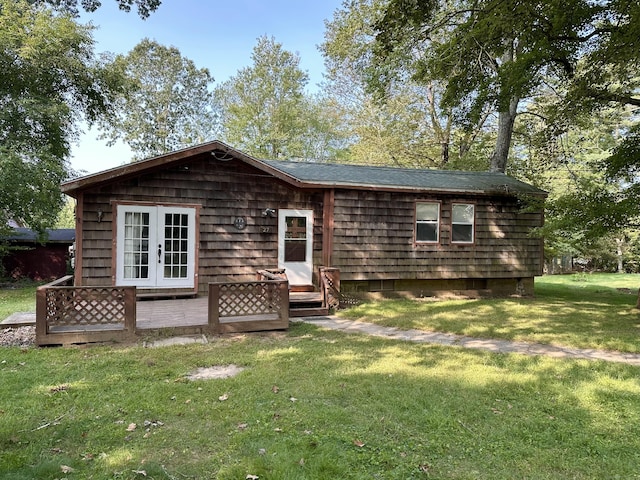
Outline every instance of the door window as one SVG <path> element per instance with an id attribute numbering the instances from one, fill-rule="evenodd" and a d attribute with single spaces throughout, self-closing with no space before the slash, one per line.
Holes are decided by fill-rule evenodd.
<path id="1" fill-rule="evenodd" d="M 195 209 L 182 207 L 162 207 L 131 205 L 118 205 L 117 210 L 117 238 L 116 285 L 134 285 L 140 287 L 193 287 L 195 275 Z"/>
<path id="2" fill-rule="evenodd" d="M 126 212 L 124 220 L 124 279 L 149 279 L 149 268 L 150 246 L 149 240 L 150 216 L 148 212 Z"/>
<path id="3" fill-rule="evenodd" d="M 284 255 L 285 262 L 304 262 L 306 258 L 307 226 L 307 217 L 300 217 L 286 216 L 286 229 L 284 243 L 285 250 Z"/>

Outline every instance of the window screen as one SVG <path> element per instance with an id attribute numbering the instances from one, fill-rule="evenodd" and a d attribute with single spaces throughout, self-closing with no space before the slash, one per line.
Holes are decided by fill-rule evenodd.
<path id="1" fill-rule="evenodd" d="M 439 222 L 440 204 L 432 202 L 420 202 L 416 204 L 416 242 L 438 242 L 439 236 Z"/>
<path id="2" fill-rule="evenodd" d="M 452 207 L 452 242 L 463 243 L 474 243 L 475 206 L 472 204 L 454 204 Z"/>

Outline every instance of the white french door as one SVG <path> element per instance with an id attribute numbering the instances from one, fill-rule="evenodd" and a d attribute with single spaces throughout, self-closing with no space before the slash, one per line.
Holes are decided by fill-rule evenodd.
<path id="1" fill-rule="evenodd" d="M 312 252 L 313 242 L 313 210 L 299 210 L 279 209 L 278 248 L 278 262 L 279 268 L 284 268 L 290 285 L 312 285 L 313 262 Z"/>
<path id="2" fill-rule="evenodd" d="M 116 284 L 124 286 L 134 285 L 143 288 L 194 287 L 195 269 L 195 208 L 130 205 L 117 205 L 117 245 L 116 268 Z"/>

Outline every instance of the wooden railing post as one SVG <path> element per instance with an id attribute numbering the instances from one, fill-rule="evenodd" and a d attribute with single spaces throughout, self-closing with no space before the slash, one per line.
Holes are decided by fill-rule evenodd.
<path id="1" fill-rule="evenodd" d="M 323 301 L 325 306 L 329 308 L 337 308 L 340 304 L 340 269 L 333 267 L 320 267 L 320 271 L 321 287 L 323 294 Z"/>
<path id="2" fill-rule="evenodd" d="M 125 323 L 124 327 L 126 332 L 128 332 L 128 335 L 134 335 L 136 331 L 136 287 L 134 286 L 132 287 L 128 287 L 124 289 L 124 293 L 125 297 L 124 301 L 125 319 Z"/>
<path id="3" fill-rule="evenodd" d="M 219 313 L 220 291 L 220 286 L 217 284 L 209 283 L 208 308 L 208 325 L 210 330 L 215 333 L 219 333 Z"/>
<path id="4" fill-rule="evenodd" d="M 282 322 L 289 322 L 289 310 L 290 306 L 289 291 L 289 284 L 287 280 L 283 282 L 278 282 L 277 286 L 280 291 L 280 298 L 282 299 L 282 303 L 280 306 L 279 317 Z"/>
<path id="5" fill-rule="evenodd" d="M 47 307 L 46 302 L 47 286 L 39 286 L 36 291 L 36 344 L 40 344 L 43 342 L 47 332 Z"/>

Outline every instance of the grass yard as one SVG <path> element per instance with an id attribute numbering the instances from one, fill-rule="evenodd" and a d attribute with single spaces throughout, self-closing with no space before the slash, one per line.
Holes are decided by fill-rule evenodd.
<path id="1" fill-rule="evenodd" d="M 364 304 L 339 313 L 344 317 L 404 329 L 417 329 L 452 333 L 476 337 L 513 340 L 585 348 L 612 350 L 635 353 L 640 352 L 640 311 L 634 308 L 640 283 L 640 275 L 598 274 L 577 274 L 536 278 L 535 289 L 535 298 L 509 298 L 505 299 L 433 301 L 429 299 L 415 301 L 407 300 L 389 300 Z"/>
<path id="2" fill-rule="evenodd" d="M 640 452 L 640 387 L 637 368 L 626 365 L 497 354 L 447 347 L 416 344 L 322 330 L 308 324 L 294 324 L 288 333 L 226 337 L 204 344 L 147 349 L 140 346 L 27 349 L 9 348 L 0 349 L 0 477 L 4 479 L 276 479 L 548 479 L 639 478 Z M 198 367 L 235 364 L 246 368 L 238 376 L 228 379 L 188 381 L 186 375 Z"/>
<path id="3" fill-rule="evenodd" d="M 26 284 L 17 283 L 19 284 L 5 284 L 0 287 L 0 321 L 12 314 L 17 312 L 30 311 L 35 311 L 36 305 L 36 291 L 37 285 L 32 283 Z"/>
<path id="4" fill-rule="evenodd" d="M 149 349 L 139 345 L 62 348 L 0 348 L 0 478 L 8 480 L 37 479 L 111 479 L 126 480 L 229 479 L 547 479 L 640 478 L 640 385 L 638 368 L 622 364 L 501 354 L 324 331 L 308 324 L 293 324 L 287 333 L 241 335 L 211 338 L 211 343 Z M 408 328 L 445 331 L 479 336 L 638 351 L 638 314 L 634 309 L 639 276 L 578 275 L 537 279 L 536 299 L 503 299 L 432 302 L 389 301 L 360 306 L 344 313 L 350 317 Z M 32 309 L 35 287 L 0 292 L 0 316 Z M 191 381 L 186 376 L 197 368 L 232 364 L 245 368 L 234 378 Z"/>

